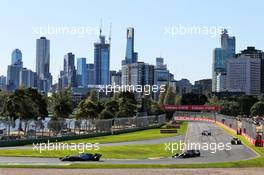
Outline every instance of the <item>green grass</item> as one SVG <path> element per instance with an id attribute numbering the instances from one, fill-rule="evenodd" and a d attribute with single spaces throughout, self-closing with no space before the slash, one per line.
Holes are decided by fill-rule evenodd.
<path id="1" fill-rule="evenodd" d="M 164 151 L 164 144 L 154 144 L 152 145 L 149 144 L 145 145 L 136 145 L 114 146 L 101 146 L 99 151 L 88 151 L 91 152 L 97 152 L 103 154 L 104 159 L 105 158 L 128 159 L 144 159 L 156 157 L 170 157 L 172 153 Z M 152 129 L 116 135 L 106 136 L 91 138 L 74 140 L 63 142 L 66 143 L 74 143 L 78 144 L 79 143 L 110 143 L 131 141 L 142 140 L 156 139 L 161 138 L 170 137 L 183 134 L 187 131 L 187 123 L 185 122 L 181 124 L 180 130 L 178 128 L 178 133 L 168 134 L 160 134 L 160 129 Z M 23 156 L 30 157 L 62 157 L 68 155 L 79 154 L 79 150 L 75 151 L 67 150 L 44 150 L 40 153 L 39 151 L 31 149 L 21 149 L 19 150 L 0 150 L 0 156 L 16 156 L 25 157 Z"/>
<path id="2" fill-rule="evenodd" d="M 66 141 L 64 142 L 73 143 L 101 143 L 99 144 L 106 143 L 127 142 L 128 141 L 146 140 L 155 139 L 169 137 L 175 136 L 177 135 L 181 135 L 185 133 L 187 129 L 187 123 L 185 122 L 184 121 L 181 125 L 180 129 L 178 129 L 178 133 L 168 134 L 160 134 L 160 130 L 159 128 L 155 129 L 151 129 L 140 131 L 116 135 L 104 136 L 92 138 L 82 139 Z"/>
<path id="3" fill-rule="evenodd" d="M 246 139 L 241 136 L 236 135 L 232 132 L 221 126 L 220 127 L 222 128 L 227 132 L 232 135 L 237 137 L 242 140 L 243 144 L 247 146 L 259 154 L 259 157 L 254 159 L 237 161 L 233 162 L 213 163 L 209 163 L 187 164 L 165 164 L 167 165 L 159 164 L 149 164 L 145 165 L 139 164 L 89 164 L 81 164 L 59 165 L 8 165 L 0 165 L 0 167 L 13 168 L 88 168 L 86 169 L 93 168 L 236 168 L 257 167 L 264 167 L 264 148 L 258 147 L 256 147 L 248 142 Z M 158 146 L 156 145 L 152 145 L 154 150 Z M 146 149 L 147 148 L 151 149 L 150 145 L 147 145 Z M 163 152 L 165 151 L 160 151 Z"/>
<path id="4" fill-rule="evenodd" d="M 100 150 L 96 151 L 90 151 L 88 152 L 94 153 L 96 152 L 102 154 L 104 159 L 105 158 L 126 159 L 144 159 L 158 157 L 170 157 L 171 153 L 164 150 L 165 147 L 164 144 L 155 144 L 151 145 L 137 145 L 115 146 L 109 146 L 101 147 Z M 79 154 L 79 151 L 63 150 L 52 150 L 48 151 L 48 150 L 43 151 L 40 153 L 39 151 L 30 149 L 25 149 L 21 150 L 0 150 L 0 156 L 8 156 L 29 157 L 62 157 L 68 155 L 72 155 Z"/>

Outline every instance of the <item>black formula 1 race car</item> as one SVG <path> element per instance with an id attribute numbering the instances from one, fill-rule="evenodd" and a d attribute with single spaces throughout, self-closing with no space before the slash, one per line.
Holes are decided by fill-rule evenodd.
<path id="1" fill-rule="evenodd" d="M 178 154 L 178 153 L 175 155 L 171 157 L 173 158 L 187 158 L 200 157 L 200 151 L 198 150 L 188 150 L 182 153 L 183 154 Z"/>
<path id="2" fill-rule="evenodd" d="M 96 154 L 88 153 L 81 153 L 81 154 L 73 156 L 67 156 L 59 158 L 62 161 L 99 161 L 102 155 L 100 154 L 94 153 Z"/>
<path id="3" fill-rule="evenodd" d="M 204 132 L 203 130 L 201 134 L 204 136 L 211 136 L 211 132 L 210 132 L 206 130 L 204 130 Z"/>
<path id="4" fill-rule="evenodd" d="M 231 141 L 231 144 L 234 145 L 241 145 L 242 144 L 241 140 L 237 138 L 233 138 Z"/>

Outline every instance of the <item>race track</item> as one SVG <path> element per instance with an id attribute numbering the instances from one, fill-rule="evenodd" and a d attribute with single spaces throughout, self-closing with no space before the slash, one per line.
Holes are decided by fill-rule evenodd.
<path id="1" fill-rule="evenodd" d="M 162 158 L 138 159 L 103 159 L 99 162 L 87 162 L 85 163 L 114 164 L 191 164 L 196 163 L 219 162 L 225 162 L 243 160 L 254 158 L 258 155 L 247 147 L 243 145 L 232 145 L 231 150 L 227 150 L 217 151 L 215 153 L 211 153 L 212 151 L 201 150 L 201 157 L 184 159 Z M 100 146 L 114 146 L 118 145 L 141 144 L 152 144 L 163 143 L 182 140 L 191 143 L 209 144 L 230 143 L 232 137 L 228 134 L 222 129 L 215 125 L 211 123 L 203 122 L 189 122 L 188 129 L 186 136 L 179 136 L 159 139 L 139 141 L 127 142 L 103 144 Z M 0 164 L 34 164 L 41 165 L 39 164 L 51 165 L 72 164 L 72 162 L 62 162 L 56 158 L 42 158 L 20 157 L 0 157 Z M 213 136 L 202 136 L 201 133 L 203 130 L 207 130 L 211 132 Z M 14 150 L 14 147 L 9 148 Z M 73 162 L 76 163 L 81 163 L 79 162 Z"/>

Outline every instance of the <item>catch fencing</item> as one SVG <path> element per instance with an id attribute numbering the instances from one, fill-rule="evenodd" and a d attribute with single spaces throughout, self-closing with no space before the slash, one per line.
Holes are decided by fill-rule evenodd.
<path id="1" fill-rule="evenodd" d="M 0 140 L 8 140 L 31 139 L 35 139 L 53 137 L 73 136 L 78 135 L 96 134 L 122 131 L 124 130 L 145 128 L 164 124 L 166 120 L 166 115 L 164 114 L 162 115 L 152 116 L 136 117 L 122 118 L 106 119 L 102 120 L 90 119 L 85 120 L 67 119 L 55 120 L 50 118 L 46 118 L 45 120 L 32 121 L 34 120 L 26 121 L 19 120 L 13 121 L 8 121 L 4 119 L 0 119 Z"/>

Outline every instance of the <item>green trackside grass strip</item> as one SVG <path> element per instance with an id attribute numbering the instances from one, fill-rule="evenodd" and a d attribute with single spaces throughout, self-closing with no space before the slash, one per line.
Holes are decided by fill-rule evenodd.
<path id="1" fill-rule="evenodd" d="M 158 164 L 160 165 L 152 164 L 143 165 L 141 164 L 81 164 L 61 165 L 0 165 L 0 167 L 13 168 L 69 168 L 67 169 L 74 168 L 85 168 L 89 169 L 94 168 L 237 168 L 258 167 L 264 167 L 264 148 L 260 147 L 256 147 L 250 143 L 242 136 L 236 135 L 232 132 L 225 128 L 221 126 L 218 126 L 222 128 L 228 133 L 239 138 L 243 143 L 245 145 L 252 149 L 259 154 L 259 157 L 254 159 L 237 161 L 233 162 L 211 163 L 189 164 L 168 164 L 164 165 Z"/>

